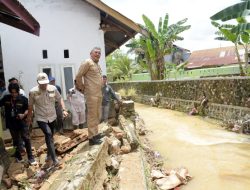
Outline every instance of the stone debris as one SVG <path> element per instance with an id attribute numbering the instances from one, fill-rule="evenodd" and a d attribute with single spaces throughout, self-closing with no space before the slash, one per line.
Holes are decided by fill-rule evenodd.
<path id="1" fill-rule="evenodd" d="M 9 178 L 3 178 L 2 181 L 6 187 L 8 189 L 12 187 L 12 180 Z"/>
<path id="2" fill-rule="evenodd" d="M 88 141 L 84 143 L 88 138 L 88 133 L 87 129 L 78 129 L 68 132 L 63 135 L 54 134 L 54 140 L 56 151 L 59 155 L 58 158 L 61 164 L 60 166 L 54 167 L 51 162 L 46 162 L 46 145 L 44 142 L 44 136 L 38 137 L 33 135 L 37 149 L 33 147 L 33 151 L 39 164 L 35 166 L 31 166 L 26 162 L 20 163 L 12 162 L 2 180 L 6 188 L 17 189 L 21 187 L 26 190 L 35 189 L 47 190 L 53 187 L 60 187 L 59 189 L 81 189 L 74 184 L 90 184 L 95 189 L 109 190 L 114 189 L 118 189 L 120 181 L 119 175 L 123 174 L 123 169 L 128 168 L 122 159 L 136 157 L 137 164 L 141 162 L 139 147 L 139 140 L 138 133 L 142 138 L 146 133 L 146 129 L 144 121 L 137 115 L 135 114 L 133 101 L 123 101 L 123 105 L 121 109 L 122 115 L 119 116 L 119 127 L 112 127 L 106 123 L 99 124 L 99 132 L 106 136 L 103 143 L 98 146 L 88 147 Z M 151 167 L 151 176 L 147 176 L 157 185 L 157 189 L 172 189 L 182 184 L 186 184 L 191 178 L 186 168 L 181 168 L 169 171 L 162 169 L 163 163 L 160 153 L 151 149 L 146 143 L 141 143 L 146 155 L 147 161 Z M 91 168 L 89 164 L 96 162 L 96 159 L 104 161 L 103 170 L 106 166 L 106 171 L 95 171 L 85 177 L 85 172 Z M 65 180 L 58 182 L 57 176 Z M 97 181 L 94 180 L 98 175 L 101 179 Z M 96 170 L 101 170 L 97 166 L 92 167 Z M 143 182 L 137 186 L 144 187 Z M 144 179 L 142 172 L 140 179 Z M 131 173 L 131 168 L 126 173 Z M 105 158 L 109 153 L 109 159 Z M 133 176 L 131 176 L 129 180 L 133 180 Z M 41 135 L 38 131 L 35 134 Z M 73 171 L 74 179 L 71 174 Z M 137 171 L 138 174 L 143 171 Z M 95 164 L 100 164 L 99 161 Z M 121 169 L 121 162 L 123 165 Z M 48 165 L 48 167 L 43 166 Z M 137 165 L 132 167 L 137 167 Z"/>
<path id="3" fill-rule="evenodd" d="M 153 180 L 158 179 L 165 177 L 165 176 L 161 171 L 157 170 L 152 170 L 151 173 L 151 177 Z"/>
<path id="4" fill-rule="evenodd" d="M 120 151 L 121 154 L 127 154 L 131 152 L 131 147 L 127 139 L 123 138 L 122 141 L 122 145 Z"/>
<path id="5" fill-rule="evenodd" d="M 4 172 L 4 168 L 1 164 L 0 166 L 0 180 L 1 182 Z"/>
<path id="6" fill-rule="evenodd" d="M 121 141 L 114 137 L 111 137 L 109 140 L 110 147 L 109 148 L 109 154 L 119 155 L 118 154 L 120 153 Z"/>
<path id="7" fill-rule="evenodd" d="M 138 133 L 138 134 L 142 136 L 142 135 L 146 135 L 146 131 L 148 131 L 146 129 L 144 120 L 141 118 L 140 118 L 138 114 L 136 114 L 135 125 L 136 129 Z"/>
<path id="8" fill-rule="evenodd" d="M 168 175 L 162 173 L 161 171 L 157 170 L 152 170 L 151 175 L 152 179 L 161 190 L 167 190 L 172 189 L 181 185 L 181 184 L 185 184 L 192 178 L 189 174 L 187 169 L 183 167 L 169 171 Z"/>
<path id="9" fill-rule="evenodd" d="M 222 127 L 230 131 L 236 132 L 237 133 L 250 134 L 250 115 L 247 115 L 240 120 L 229 120 L 225 121 L 222 123 Z"/>
<path id="10" fill-rule="evenodd" d="M 125 100 L 121 102 L 123 103 L 122 104 L 120 108 L 120 115 L 122 115 L 126 118 L 130 118 L 134 116 L 135 115 L 134 102 L 135 101 L 129 100 Z"/>
<path id="11" fill-rule="evenodd" d="M 139 141 L 137 137 L 135 127 L 133 123 L 127 120 L 121 115 L 119 117 L 119 122 L 121 127 L 124 131 L 126 133 L 127 139 L 130 144 L 132 150 L 136 150 L 139 144 Z"/>

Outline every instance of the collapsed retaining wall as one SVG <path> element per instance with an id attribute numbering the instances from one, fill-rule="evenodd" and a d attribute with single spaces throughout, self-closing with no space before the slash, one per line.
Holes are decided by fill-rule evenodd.
<path id="1" fill-rule="evenodd" d="M 171 105 L 171 108 L 177 110 L 185 112 L 189 111 L 192 106 L 194 102 L 199 103 L 204 93 L 209 101 L 209 105 L 207 111 L 206 109 L 206 114 L 214 118 L 223 120 L 234 119 L 236 120 L 250 114 L 249 104 L 250 92 L 250 77 L 232 77 L 228 78 L 224 77 L 218 77 L 220 78 L 198 79 L 179 80 L 169 81 L 156 81 L 124 82 L 110 83 L 115 91 L 119 91 L 121 89 L 127 89 L 134 88 L 137 94 L 136 101 L 139 102 L 148 104 L 150 99 L 150 98 L 154 97 L 157 92 L 162 92 L 161 103 L 162 107 L 169 107 L 165 105 Z"/>

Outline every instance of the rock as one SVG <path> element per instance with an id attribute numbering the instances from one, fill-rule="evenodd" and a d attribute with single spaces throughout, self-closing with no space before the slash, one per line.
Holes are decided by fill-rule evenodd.
<path id="1" fill-rule="evenodd" d="M 166 177 L 161 171 L 157 170 L 152 170 L 151 172 L 151 176 L 153 180 L 162 178 Z"/>
<path id="2" fill-rule="evenodd" d="M 12 187 L 12 182 L 10 178 L 4 178 L 2 181 L 6 187 L 7 189 L 8 187 L 8 189 Z"/>
<path id="3" fill-rule="evenodd" d="M 116 159 L 115 157 L 111 157 L 111 166 L 115 168 L 117 171 L 119 168 L 119 163 Z"/>
<path id="4" fill-rule="evenodd" d="M 73 130 L 73 131 L 70 136 L 71 139 L 73 139 L 78 136 L 79 136 L 84 133 L 84 134 L 88 134 L 87 130 L 88 132 L 88 129 L 84 128 L 86 129 L 77 129 Z"/>
<path id="5" fill-rule="evenodd" d="M 13 180 L 19 181 L 23 181 L 28 179 L 27 171 L 26 170 L 22 173 L 13 174 L 15 173 L 13 173 L 11 177 L 15 179 Z"/>
<path id="6" fill-rule="evenodd" d="M 111 127 L 105 123 L 102 123 L 98 125 L 99 129 L 99 132 L 107 136 L 110 136 L 110 134 L 113 130 L 112 127 Z"/>
<path id="7" fill-rule="evenodd" d="M 114 138 L 111 140 L 110 150 L 110 154 L 115 154 L 115 155 L 119 154 L 120 151 L 121 143 L 118 139 Z"/>
<path id="8" fill-rule="evenodd" d="M 143 120 L 137 116 L 135 120 L 135 124 L 137 131 L 138 129 L 138 134 L 141 135 L 146 135 L 146 129 L 145 124 Z"/>
<path id="9" fill-rule="evenodd" d="M 0 166 L 0 181 L 1 181 L 3 176 L 4 168 L 1 164 Z"/>
<path id="10" fill-rule="evenodd" d="M 126 154 L 130 152 L 131 152 L 131 147 L 127 140 L 128 139 L 123 139 L 122 143 L 123 141 L 123 144 L 121 148 L 121 154 Z"/>
<path id="11" fill-rule="evenodd" d="M 40 165 L 44 165 L 46 161 L 45 161 L 47 156 L 48 155 L 44 153 L 40 155 L 39 158 L 39 163 Z"/>
<path id="12" fill-rule="evenodd" d="M 134 105 L 134 101 L 130 100 L 126 100 L 128 101 L 122 101 L 122 104 L 120 108 L 120 114 L 124 116 L 126 118 L 128 118 L 132 116 L 133 115 L 135 115 Z"/>
<path id="13" fill-rule="evenodd" d="M 234 124 L 234 128 L 233 126 L 232 130 L 234 132 L 240 133 L 242 130 L 242 126 L 237 124 Z"/>
<path id="14" fill-rule="evenodd" d="M 120 140 L 123 139 L 124 135 L 125 136 L 123 132 L 121 133 L 117 133 L 116 132 L 115 137 Z"/>
<path id="15" fill-rule="evenodd" d="M 18 186 L 14 185 L 13 185 L 10 190 L 19 190 Z"/>
<path id="16" fill-rule="evenodd" d="M 128 141 L 130 144 L 132 150 L 138 149 L 137 148 L 139 144 L 138 137 L 137 139 L 135 128 L 132 122 L 131 122 L 127 120 L 121 115 L 119 117 L 119 121 L 121 128 L 125 131 Z"/>
<path id="17" fill-rule="evenodd" d="M 189 180 L 193 177 L 191 176 L 190 175 L 187 169 L 188 168 L 183 167 L 179 168 L 178 168 L 176 172 L 177 177 L 181 180 L 182 183 L 186 184 L 188 180 Z"/>
<path id="18" fill-rule="evenodd" d="M 13 176 L 13 174 L 19 174 L 23 173 L 24 169 L 24 165 L 21 163 L 12 162 L 9 167 L 7 171 L 7 173 L 9 177 Z"/>
<path id="19" fill-rule="evenodd" d="M 131 148 L 129 144 L 128 146 L 122 146 L 120 151 L 122 155 L 123 154 L 127 154 L 131 152 Z"/>
<path id="20" fill-rule="evenodd" d="M 124 131 L 118 127 L 112 127 L 112 130 L 114 134 L 119 133 L 123 133 Z"/>
<path id="21" fill-rule="evenodd" d="M 37 152 L 37 156 L 41 156 L 39 155 L 46 153 L 47 149 L 47 148 L 46 144 L 44 144 L 38 148 Z"/>
<path id="22" fill-rule="evenodd" d="M 157 186 L 162 190 L 169 190 L 174 188 L 178 186 L 182 183 L 180 179 L 174 174 L 172 174 L 170 175 L 160 179 L 157 179 L 156 182 Z"/>
<path id="23" fill-rule="evenodd" d="M 78 129 L 74 130 L 75 135 L 76 134 L 81 134 L 77 136 L 73 135 L 75 137 L 69 141 L 65 142 L 64 144 L 60 144 L 56 149 L 58 152 L 59 153 L 61 154 L 67 151 L 76 146 L 82 142 L 87 140 L 88 138 L 88 136 L 87 129 Z"/>
<path id="24" fill-rule="evenodd" d="M 67 143 L 71 140 L 71 138 L 61 135 L 54 135 L 54 140 L 55 148 L 62 146 Z"/>
<path id="25" fill-rule="evenodd" d="M 36 172 L 37 168 L 34 166 L 30 166 L 30 167 L 26 169 L 27 174 L 28 178 L 30 178 L 34 176 Z"/>

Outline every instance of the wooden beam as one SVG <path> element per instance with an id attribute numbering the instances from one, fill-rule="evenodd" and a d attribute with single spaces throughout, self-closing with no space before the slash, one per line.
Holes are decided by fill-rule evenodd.
<path id="1" fill-rule="evenodd" d="M 119 49 L 119 46 L 113 42 L 107 39 L 105 39 L 105 44 L 109 46 L 114 48 Z"/>
<path id="2" fill-rule="evenodd" d="M 114 26 L 111 26 L 107 24 L 101 24 L 100 29 L 104 31 L 105 32 L 109 31 L 113 31 L 122 32 L 120 29 Z"/>
<path id="3" fill-rule="evenodd" d="M 131 38 L 135 37 L 134 36 L 134 34 L 133 34 L 124 28 L 117 24 L 111 21 L 110 19 L 106 18 L 101 18 L 103 19 L 103 23 L 106 23 L 113 27 L 116 27 L 117 28 L 122 32 Z"/>

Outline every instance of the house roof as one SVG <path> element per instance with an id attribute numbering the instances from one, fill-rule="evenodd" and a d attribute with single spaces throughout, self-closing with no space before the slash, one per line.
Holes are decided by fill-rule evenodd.
<path id="1" fill-rule="evenodd" d="M 38 22 L 35 19 L 24 7 L 19 1 L 15 0 L 0 0 L 0 22 L 1 22 L 14 27 L 39 36 L 40 26 Z"/>
<path id="2" fill-rule="evenodd" d="M 138 33 L 146 34 L 138 24 L 134 23 L 134 22 L 115 10 L 110 7 L 101 1 L 99 0 L 84 0 L 88 3 L 96 8 L 100 11 L 101 20 L 100 27 L 104 32 L 105 48 L 105 53 L 106 57 L 108 55 L 117 49 L 130 39 L 132 38 Z"/>
<path id="3" fill-rule="evenodd" d="M 206 67 L 214 67 L 226 65 L 237 64 L 238 62 L 237 57 L 235 52 L 235 48 L 234 46 L 230 46 L 228 47 L 222 47 L 218 48 L 201 50 L 195 51 L 192 52 L 191 55 L 188 60 L 189 63 L 187 64 L 185 68 L 190 69 Z M 242 59 L 244 54 L 241 47 L 239 47 L 239 51 Z"/>

